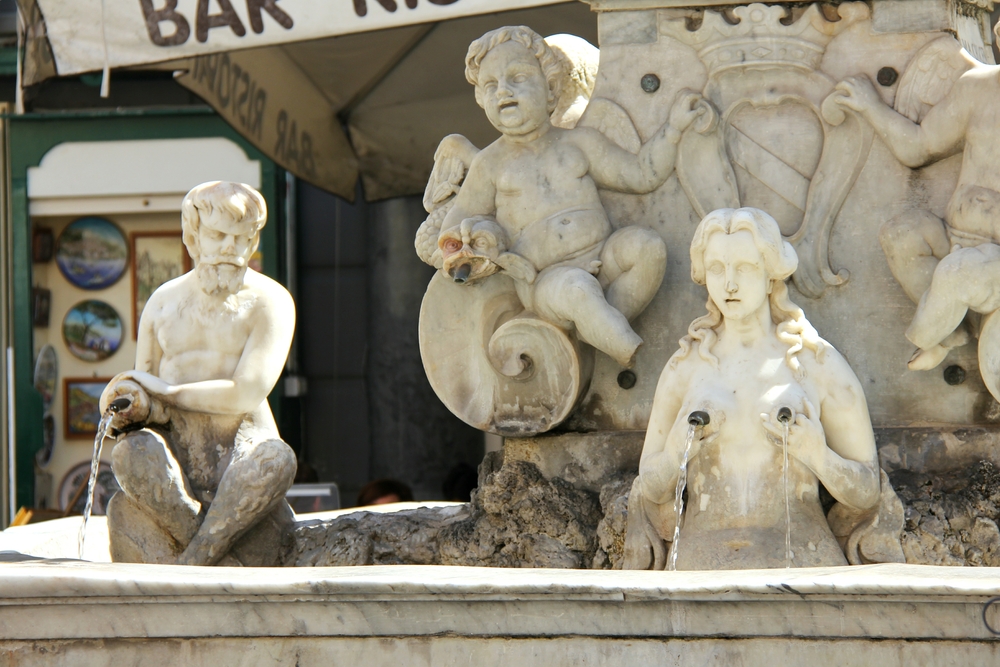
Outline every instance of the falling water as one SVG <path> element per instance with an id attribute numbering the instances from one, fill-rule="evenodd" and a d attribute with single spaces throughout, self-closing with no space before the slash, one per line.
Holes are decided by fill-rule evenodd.
<path id="1" fill-rule="evenodd" d="M 700 411 L 695 411 L 690 414 L 688 418 L 689 427 L 684 451 L 676 483 L 674 504 L 675 510 L 675 527 L 668 560 L 668 569 L 672 571 L 676 570 L 676 564 L 680 532 L 684 509 L 683 495 L 686 489 L 687 477 L 687 470 L 692 445 L 697 429 L 703 427 L 709 423 L 710 419 L 708 413 Z"/>
<path id="2" fill-rule="evenodd" d="M 79 558 L 83 558 L 87 524 L 92 512 L 95 488 L 98 473 L 103 442 L 110 428 L 112 419 L 116 411 L 109 408 L 102 417 L 99 423 L 95 439 L 92 462 L 87 490 L 86 502 L 83 516 L 83 520 L 78 537 Z"/>
<path id="3" fill-rule="evenodd" d="M 782 441 L 783 459 L 782 477 L 785 508 L 785 567 L 790 569 L 792 562 L 791 538 L 790 511 L 788 484 L 788 444 L 789 424 L 792 414 L 790 409 L 783 407 L 778 414 L 778 420 L 783 424 L 783 437 Z"/>

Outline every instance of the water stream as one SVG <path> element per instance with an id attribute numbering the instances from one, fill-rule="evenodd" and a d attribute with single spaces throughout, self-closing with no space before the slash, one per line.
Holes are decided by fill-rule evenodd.
<path id="1" fill-rule="evenodd" d="M 79 557 L 83 559 L 87 525 L 92 512 L 95 488 L 98 474 L 101 454 L 104 440 L 110 428 L 116 410 L 108 409 L 100 420 L 95 438 L 92 462 L 87 490 L 86 502 L 83 516 L 83 520 L 78 537 L 78 545 Z"/>
<path id="2" fill-rule="evenodd" d="M 687 471 L 691 448 L 698 425 L 690 422 L 688 430 L 685 447 L 677 479 L 674 504 L 675 512 L 675 525 L 668 562 L 668 569 L 672 571 L 676 570 L 676 565 L 680 532 L 684 509 L 683 495 L 686 489 Z"/>
<path id="3" fill-rule="evenodd" d="M 675 526 L 668 559 L 668 570 L 675 571 L 677 558 L 680 532 L 684 509 L 684 503 L 683 496 L 686 489 L 687 479 L 687 470 L 693 441 L 697 430 L 707 425 L 710 421 L 709 413 L 702 411 L 694 411 L 689 415 L 688 420 L 689 427 L 686 439 L 685 447 L 676 483 L 674 504 L 675 512 Z"/>
<path id="4" fill-rule="evenodd" d="M 783 424 L 783 433 L 782 444 L 783 456 L 782 483 L 784 496 L 785 512 L 785 567 L 790 568 L 792 563 L 793 553 L 792 555 L 790 535 L 791 531 L 790 518 L 790 506 L 788 486 L 788 470 L 789 466 L 788 455 L 788 444 L 789 424 L 792 414 L 790 409 L 783 407 L 778 414 L 778 420 Z"/>

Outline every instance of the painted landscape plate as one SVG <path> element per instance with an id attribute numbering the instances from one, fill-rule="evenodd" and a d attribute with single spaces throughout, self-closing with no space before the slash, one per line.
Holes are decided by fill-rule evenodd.
<path id="1" fill-rule="evenodd" d="M 123 327 L 120 316 L 114 308 L 105 302 L 97 300 L 86 300 L 75 305 L 65 316 L 63 324 L 63 338 L 70 352 L 76 357 L 85 361 L 101 361 L 111 356 L 119 348 L 122 339 Z"/>
<path id="2" fill-rule="evenodd" d="M 128 246 L 122 231 L 110 221 L 100 217 L 85 217 L 76 220 L 66 227 L 59 237 L 56 250 L 56 261 L 62 274 L 73 284 L 84 289 L 96 290 L 105 288 L 113 284 L 123 275 L 128 264 Z"/>
<path id="3" fill-rule="evenodd" d="M 75 500 L 72 506 L 71 513 L 82 514 L 85 508 L 87 489 L 85 488 L 89 481 L 91 462 L 81 462 L 70 470 L 63 479 L 58 490 L 59 509 L 66 510 L 71 502 Z M 93 515 L 104 515 L 109 500 L 120 488 L 109 463 L 101 461 L 99 465 L 97 478 L 94 491 Z"/>

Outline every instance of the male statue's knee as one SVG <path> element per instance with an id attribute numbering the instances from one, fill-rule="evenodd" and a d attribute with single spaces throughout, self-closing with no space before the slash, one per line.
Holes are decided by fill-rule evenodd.
<path id="1" fill-rule="evenodd" d="M 278 439 L 269 439 L 258 444 L 255 449 L 255 455 L 261 462 L 264 468 L 271 471 L 279 478 L 290 486 L 294 479 L 297 469 L 297 459 L 295 453 L 288 444 Z"/>
<path id="2" fill-rule="evenodd" d="M 147 431 L 137 431 L 124 436 L 114 447 L 111 454 L 112 468 L 118 481 L 123 487 L 127 487 L 129 480 L 145 476 L 144 471 L 151 465 L 161 465 L 156 463 L 164 458 L 162 451 L 164 446 L 155 435 Z"/>

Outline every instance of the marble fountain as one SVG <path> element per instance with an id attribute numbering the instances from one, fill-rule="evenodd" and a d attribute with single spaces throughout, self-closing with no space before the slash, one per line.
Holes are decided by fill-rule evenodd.
<path id="1" fill-rule="evenodd" d="M 458 418 L 505 438 L 503 451 L 486 455 L 473 501 L 295 516 L 284 499 L 296 465 L 266 406 L 291 342 L 295 306 L 281 286 L 245 268 L 267 214 L 259 194 L 240 184 L 210 183 L 191 190 L 183 206 L 184 237 L 197 268 L 154 293 L 140 323 L 136 370 L 115 377 L 102 399 L 115 440 L 112 456 L 121 491 L 92 523 L 82 560 L 76 544 L 77 519 L 0 533 L 0 666 L 138 664 L 365 665 L 647 664 L 1000 665 L 1000 319 L 1000 230 L 1000 68 L 992 64 L 989 1 L 901 0 L 703 6 L 690 0 L 589 0 L 599 19 L 601 51 L 568 35 L 543 38 L 526 27 L 499 28 L 472 43 L 465 74 L 500 139 L 482 148 L 455 134 L 443 139 L 435 155 L 415 251 L 437 269 L 424 298 L 418 335 L 432 389 Z"/>

